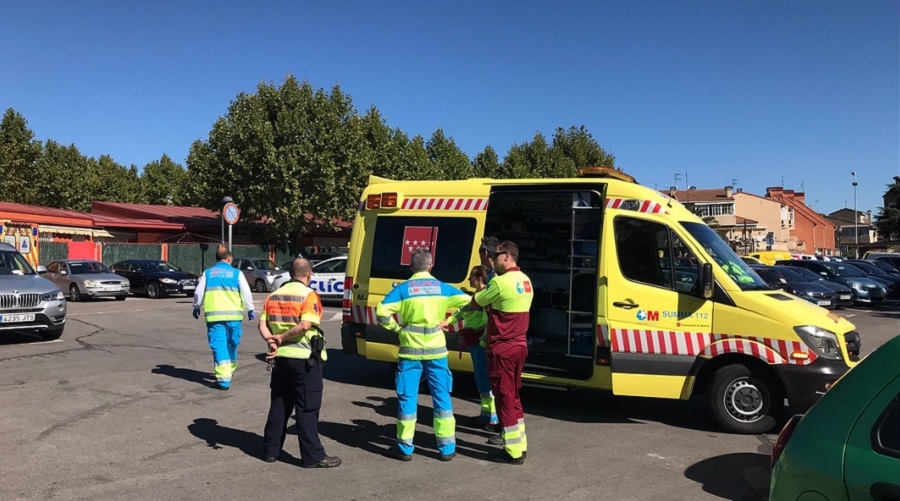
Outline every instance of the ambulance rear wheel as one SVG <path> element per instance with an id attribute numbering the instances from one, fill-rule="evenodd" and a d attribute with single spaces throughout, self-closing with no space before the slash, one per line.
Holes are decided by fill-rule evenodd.
<path id="1" fill-rule="evenodd" d="M 761 434 L 770 431 L 776 424 L 778 414 L 781 408 L 780 388 L 763 374 L 756 373 L 744 365 L 732 364 L 718 369 L 714 374 L 706 396 L 708 409 L 713 419 L 729 431 L 744 434 Z"/>

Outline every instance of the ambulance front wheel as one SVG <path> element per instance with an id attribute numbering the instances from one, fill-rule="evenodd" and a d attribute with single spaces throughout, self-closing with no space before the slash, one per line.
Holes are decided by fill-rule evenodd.
<path id="1" fill-rule="evenodd" d="M 768 432 L 775 427 L 783 400 L 780 389 L 774 379 L 752 370 L 746 366 L 738 364 L 731 364 L 718 369 L 714 374 L 706 396 L 708 408 L 711 415 L 720 425 L 732 432 L 746 434 L 760 434 Z"/>

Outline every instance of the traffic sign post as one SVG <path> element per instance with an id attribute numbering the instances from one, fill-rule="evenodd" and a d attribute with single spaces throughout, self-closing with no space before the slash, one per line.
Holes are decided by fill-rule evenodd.
<path id="1" fill-rule="evenodd" d="M 240 211 L 236 204 L 229 202 L 223 208 L 222 214 L 225 222 L 228 223 L 228 248 L 230 252 L 232 249 L 232 227 L 239 219 Z"/>

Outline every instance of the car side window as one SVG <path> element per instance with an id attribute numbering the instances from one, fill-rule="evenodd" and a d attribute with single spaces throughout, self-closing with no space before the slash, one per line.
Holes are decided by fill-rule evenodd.
<path id="1" fill-rule="evenodd" d="M 900 394 L 893 399 L 877 422 L 872 436 L 873 442 L 873 449 L 882 454 L 900 459 Z"/>
<path id="2" fill-rule="evenodd" d="M 232 262 L 232 266 L 237 269 L 243 269 L 243 260 L 241 259 L 237 259 Z"/>
<path id="3" fill-rule="evenodd" d="M 333 270 L 333 273 L 345 273 L 346 271 L 347 260 L 339 260 Z"/>
<path id="4" fill-rule="evenodd" d="M 662 287 L 671 288 L 672 282 L 672 271 L 665 256 L 669 254 L 669 235 L 666 227 L 661 224 L 650 221 L 626 217 L 618 217 L 615 221 L 615 241 L 620 270 L 627 279 L 634 281 Z"/>
<path id="5" fill-rule="evenodd" d="M 48 264 L 47 267 L 48 272 L 54 273 L 58 272 L 59 264 L 59 263 L 54 261 Z"/>

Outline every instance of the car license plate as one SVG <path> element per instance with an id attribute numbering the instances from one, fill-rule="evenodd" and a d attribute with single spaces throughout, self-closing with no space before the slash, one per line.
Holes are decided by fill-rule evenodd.
<path id="1" fill-rule="evenodd" d="M 185 285 L 184 287 L 183 285 L 183 290 L 194 290 L 196 287 L 193 285 Z"/>
<path id="2" fill-rule="evenodd" d="M 819 300 L 821 301 L 817 301 L 817 305 L 820 306 L 830 306 L 831 302 L 829 301 Z"/>
<path id="3" fill-rule="evenodd" d="M 848 300 L 851 299 L 851 295 L 842 295 L 841 294 L 840 299 L 844 300 Z"/>
<path id="4" fill-rule="evenodd" d="M 32 314 L 9 314 L 0 316 L 0 323 L 17 323 L 34 321 L 36 315 Z"/>

